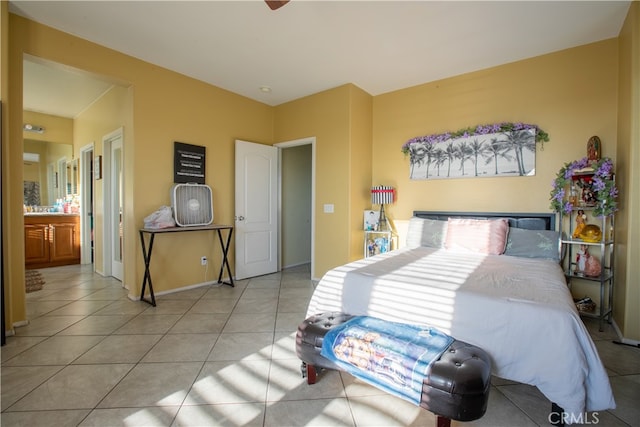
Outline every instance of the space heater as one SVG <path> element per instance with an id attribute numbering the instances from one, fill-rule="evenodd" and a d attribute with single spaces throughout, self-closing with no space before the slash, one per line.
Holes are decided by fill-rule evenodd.
<path id="1" fill-rule="evenodd" d="M 174 218 L 178 226 L 200 226 L 212 224 L 214 216 L 213 209 L 212 190 L 208 185 L 198 184 L 175 184 L 172 190 L 172 206 L 174 213 Z"/>

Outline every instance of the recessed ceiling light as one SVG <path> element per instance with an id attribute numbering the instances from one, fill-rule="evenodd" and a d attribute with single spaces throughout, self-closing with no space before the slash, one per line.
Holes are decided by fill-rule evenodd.
<path id="1" fill-rule="evenodd" d="M 271 92 L 271 88 L 268 86 L 261 86 L 260 89 L 261 92 L 265 93 L 269 93 Z"/>

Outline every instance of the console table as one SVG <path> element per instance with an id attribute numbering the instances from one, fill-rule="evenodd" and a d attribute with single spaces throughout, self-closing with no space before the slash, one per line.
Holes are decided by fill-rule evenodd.
<path id="1" fill-rule="evenodd" d="M 197 226 L 175 227 L 163 228 L 159 229 L 143 228 L 139 230 L 142 250 L 145 267 L 144 277 L 140 296 L 140 300 L 156 306 L 155 296 L 154 294 L 150 271 L 150 265 L 154 239 L 157 234 L 163 234 L 179 232 L 212 231 L 217 232 L 218 239 L 222 250 L 223 258 L 219 273 L 218 282 L 234 287 L 233 277 L 231 271 L 228 260 L 228 253 L 233 231 L 233 226 L 227 225 L 208 225 L 204 226 Z M 223 282 L 222 277 L 225 267 L 229 278 L 229 282 Z M 150 300 L 145 298 L 145 290 L 148 283 L 149 288 Z M 223 229 L 228 232 L 225 240 L 222 233 Z M 148 249 L 146 241 L 145 235 L 148 235 Z"/>

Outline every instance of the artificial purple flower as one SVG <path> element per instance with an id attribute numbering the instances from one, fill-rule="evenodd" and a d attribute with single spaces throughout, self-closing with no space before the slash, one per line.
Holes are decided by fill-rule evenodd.
<path id="1" fill-rule="evenodd" d="M 476 135 L 483 135 L 508 131 L 533 129 L 537 131 L 538 127 L 535 125 L 519 123 L 500 122 L 502 123 L 497 123 L 477 126 L 473 129 L 464 129 L 454 133 L 461 138 L 467 138 Z M 449 141 L 452 137 L 452 132 L 445 132 L 445 133 L 416 137 L 409 140 L 402 146 L 402 151 L 406 153 L 411 145 L 417 143 L 427 143 L 431 144 Z"/>
<path id="2" fill-rule="evenodd" d="M 564 174 L 564 178 L 566 179 L 570 179 L 573 175 L 573 169 L 572 167 L 568 167 L 565 171 Z"/>
<path id="3" fill-rule="evenodd" d="M 606 188 L 606 184 L 602 179 L 602 178 L 598 176 L 594 176 L 593 181 L 592 179 L 593 185 L 593 189 L 598 192 L 603 190 Z"/>
<path id="4" fill-rule="evenodd" d="M 596 176 L 597 175 L 601 177 L 607 177 L 611 175 L 612 169 L 613 166 L 611 161 L 608 160 L 603 162 L 596 172 Z"/>
<path id="5" fill-rule="evenodd" d="M 575 169 L 581 169 L 586 168 L 589 164 L 588 158 L 586 156 L 575 163 Z"/>

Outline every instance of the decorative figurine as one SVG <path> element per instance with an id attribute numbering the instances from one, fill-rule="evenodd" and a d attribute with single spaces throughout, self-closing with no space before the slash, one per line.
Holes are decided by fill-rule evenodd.
<path id="1" fill-rule="evenodd" d="M 372 256 L 376 255 L 376 246 L 377 248 L 375 241 L 372 239 L 371 238 L 368 242 L 368 247 L 367 245 L 369 257 L 370 256 Z"/>
<path id="2" fill-rule="evenodd" d="M 594 224 L 588 224 L 583 227 L 581 234 L 580 232 L 579 238 L 586 242 L 595 243 L 600 242 L 602 238 L 602 233 L 601 228 Z"/>
<path id="3" fill-rule="evenodd" d="M 577 186 L 581 189 L 581 195 L 578 201 L 580 206 L 595 206 L 597 201 L 595 191 L 594 191 L 591 177 L 583 177 L 576 181 Z"/>
<path id="4" fill-rule="evenodd" d="M 569 203 L 570 202 L 573 206 L 577 206 L 579 200 L 578 196 L 578 192 L 576 188 L 576 186 L 573 181 L 570 187 Z"/>
<path id="5" fill-rule="evenodd" d="M 600 261 L 589 253 L 587 245 L 581 245 L 580 249 L 577 253 L 576 262 L 576 268 L 575 273 L 587 276 L 594 277 L 599 276 L 602 270 Z"/>
<path id="6" fill-rule="evenodd" d="M 579 274 L 583 274 L 585 270 L 586 266 L 587 258 L 589 257 L 588 250 L 586 245 L 581 245 L 579 250 L 576 255 L 576 268 L 575 272 Z"/>
<path id="7" fill-rule="evenodd" d="M 587 217 L 584 211 L 584 210 L 581 209 L 577 211 L 576 224 L 576 226 L 572 236 L 575 240 L 575 238 L 580 238 L 580 236 L 582 232 L 586 225 L 586 221 Z"/>
<path id="8" fill-rule="evenodd" d="M 596 277 L 600 275 L 602 270 L 600 261 L 595 257 L 588 254 L 584 270 L 584 275 L 592 277 Z"/>

